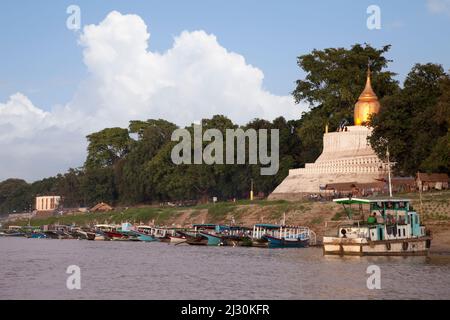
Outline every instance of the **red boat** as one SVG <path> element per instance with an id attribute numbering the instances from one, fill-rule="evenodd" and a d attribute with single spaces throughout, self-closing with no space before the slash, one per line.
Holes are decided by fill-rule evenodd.
<path id="1" fill-rule="evenodd" d="M 124 234 L 114 231 L 103 231 L 106 236 L 111 239 L 123 239 L 127 238 Z"/>

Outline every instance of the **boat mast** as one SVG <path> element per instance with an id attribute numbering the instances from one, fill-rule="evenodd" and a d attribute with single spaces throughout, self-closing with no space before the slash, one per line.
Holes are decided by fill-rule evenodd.
<path id="1" fill-rule="evenodd" d="M 389 146 L 387 145 L 386 151 L 387 161 L 388 169 L 388 173 L 389 191 L 390 196 L 392 199 L 392 192 L 391 175 L 391 170 L 390 159 Z"/>

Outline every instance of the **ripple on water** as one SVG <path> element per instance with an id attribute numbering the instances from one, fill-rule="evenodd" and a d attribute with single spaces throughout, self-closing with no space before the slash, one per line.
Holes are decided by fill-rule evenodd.
<path id="1" fill-rule="evenodd" d="M 432 299 L 450 299 L 450 256 L 426 257 L 323 257 L 321 249 L 313 248 L 303 249 L 273 250 L 254 248 L 175 246 L 162 243 L 110 242 L 9 238 L 0 238 L 0 298 L 5 299 L 176 299 Z M 70 290 L 66 289 L 67 267 L 72 264 L 80 266 L 82 290 Z M 368 290 L 366 284 L 368 275 L 366 271 L 368 266 L 374 264 L 381 268 L 381 290 Z"/>

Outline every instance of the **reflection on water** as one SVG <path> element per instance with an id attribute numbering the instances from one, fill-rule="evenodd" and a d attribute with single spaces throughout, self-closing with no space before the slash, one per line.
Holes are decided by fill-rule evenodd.
<path id="1" fill-rule="evenodd" d="M 412 257 L 350 257 L 322 256 L 322 250 L 317 248 L 274 250 L 255 248 L 203 247 L 182 245 L 176 246 L 160 243 L 110 242 L 13 238 L 0 238 L 0 299 L 219 299 L 432 299 L 450 299 L 450 256 Z M 69 265 L 78 265 L 81 269 L 81 290 L 67 290 L 66 285 L 66 270 Z M 381 290 L 368 290 L 366 284 L 368 276 L 366 272 L 368 266 L 374 264 L 381 268 Z"/>

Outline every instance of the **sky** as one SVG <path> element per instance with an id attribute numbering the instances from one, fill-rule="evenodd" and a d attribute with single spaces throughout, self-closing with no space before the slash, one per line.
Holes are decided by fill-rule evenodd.
<path id="1" fill-rule="evenodd" d="M 446 70 L 450 70 L 450 0 L 381 1 L 327 0 L 306 1 L 294 0 L 272 1 L 240 0 L 143 1 L 139 0 L 119 1 L 115 0 L 61 1 L 3 0 L 0 6 L 0 180 L 13 177 L 31 181 L 64 172 L 69 168 L 82 166 L 86 154 L 86 134 L 111 126 L 126 127 L 130 119 L 163 118 L 182 126 L 216 114 L 224 114 L 241 125 L 256 117 L 270 119 L 282 115 L 289 119 L 299 118 L 302 111 L 308 109 L 305 104 L 295 105 L 290 94 L 294 89 L 296 80 L 305 76 L 295 63 L 297 56 L 328 47 L 349 47 L 356 43 L 368 43 L 376 47 L 392 44 L 388 58 L 393 59 L 389 69 L 398 74 L 397 78 L 401 83 L 414 63 L 440 62 Z M 369 15 L 366 11 L 369 5 L 378 5 L 381 10 L 381 30 L 368 30 L 366 22 Z M 66 25 L 69 15 L 66 11 L 69 5 L 78 5 L 81 13 L 81 30 L 69 30 Z"/>

